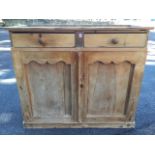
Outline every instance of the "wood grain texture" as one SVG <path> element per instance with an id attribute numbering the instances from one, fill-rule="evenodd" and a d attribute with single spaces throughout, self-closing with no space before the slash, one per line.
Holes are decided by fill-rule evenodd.
<path id="1" fill-rule="evenodd" d="M 115 64 L 111 63 L 106 65 L 102 63 L 98 62 L 93 64 L 92 63 L 89 67 L 89 71 L 88 88 L 88 102 L 87 100 L 88 108 L 88 115 L 115 115 L 124 114 L 124 109 L 125 101 L 128 85 L 130 68 L 131 66 L 130 64 L 125 62 L 120 64 Z"/>
<path id="2" fill-rule="evenodd" d="M 141 85 L 142 80 L 144 72 L 144 65 L 146 60 L 146 56 L 145 54 L 140 57 L 140 61 L 138 61 L 134 67 L 135 67 L 134 69 L 134 73 L 131 85 L 131 86 L 130 90 L 131 89 L 129 98 L 128 101 L 129 99 L 129 103 L 126 113 L 126 120 L 133 121 L 135 120 L 135 117 L 136 109 L 139 97 Z"/>
<path id="3" fill-rule="evenodd" d="M 26 83 L 24 87 L 24 91 L 19 90 L 21 93 L 21 98 L 24 105 L 26 104 L 29 109 L 29 120 L 38 119 L 48 120 L 51 122 L 58 122 L 73 121 L 78 118 L 75 110 L 76 106 L 76 94 L 71 91 L 76 91 L 76 84 L 74 84 L 73 80 L 75 81 L 76 76 L 74 72 L 78 72 L 75 70 L 76 62 L 74 53 L 70 53 L 64 58 L 62 53 L 57 54 L 50 52 L 46 53 L 37 53 L 29 52 L 29 54 L 24 52 L 20 52 L 21 57 L 20 58 L 15 55 L 19 51 L 14 51 L 14 58 L 17 63 L 16 59 L 20 59 L 20 64 L 16 64 L 22 66 L 22 70 L 19 71 L 18 76 L 23 76 L 23 79 L 19 78 L 18 81 L 21 83 Z M 24 99 L 25 94 L 27 94 L 26 101 Z M 25 108 L 23 111 L 26 112 Z M 47 58 L 45 61 L 45 57 Z"/>
<path id="4" fill-rule="evenodd" d="M 75 45 L 75 38 L 74 34 L 53 34 L 47 33 L 49 34 L 43 33 L 14 33 L 11 35 L 13 42 L 13 46 L 16 47 L 74 47 Z"/>
<path id="5" fill-rule="evenodd" d="M 33 62 L 28 65 L 29 67 L 29 79 L 31 87 L 31 91 L 33 96 L 33 117 L 46 118 L 50 117 L 53 119 L 61 119 L 66 116 L 66 117 L 71 115 L 71 109 L 72 103 L 71 105 L 70 89 L 71 91 L 70 84 L 70 79 L 69 74 L 70 76 L 70 69 L 68 64 L 68 66 L 61 62 L 56 64 L 47 64 L 41 65 L 34 62 Z M 67 72 L 65 71 L 68 70 Z"/>
<path id="6" fill-rule="evenodd" d="M 16 75 L 16 76 L 18 87 L 19 92 L 20 96 L 21 105 L 23 116 L 23 120 L 26 122 L 31 120 L 32 114 L 31 104 L 29 98 L 30 100 L 29 96 L 27 84 L 27 79 L 25 77 L 25 69 L 22 62 L 22 52 L 17 50 L 13 52 L 13 62 Z"/>
<path id="7" fill-rule="evenodd" d="M 118 33 L 125 32 L 129 33 L 132 32 L 147 32 L 152 29 L 155 29 L 152 27 L 144 27 L 128 25 L 116 25 L 112 26 L 108 25 L 109 26 L 104 25 L 98 26 L 96 25 L 92 26 L 88 25 L 78 26 L 79 25 L 75 26 L 76 25 L 72 26 L 59 25 L 55 26 L 42 26 L 20 27 L 7 27 L 5 28 L 11 32 L 68 32 L 83 31 L 87 32 L 87 31 L 95 33 L 96 31 L 103 32 L 120 32 Z"/>
<path id="8" fill-rule="evenodd" d="M 135 126 L 135 122 L 126 122 L 122 121 L 118 122 L 112 122 L 108 121 L 110 122 L 94 123 L 85 123 L 87 122 L 81 123 L 53 123 L 37 122 L 29 122 L 23 123 L 24 127 L 29 128 L 134 128 Z"/>
<path id="9" fill-rule="evenodd" d="M 80 127 L 84 128 L 89 127 L 93 127 L 104 128 L 108 127 L 115 128 L 130 128 L 135 126 L 135 115 L 144 69 L 147 51 L 146 45 L 147 33 L 148 29 L 130 28 L 99 28 L 95 27 L 89 29 L 83 28 L 71 29 L 67 28 L 61 29 L 57 28 L 29 29 L 11 29 L 12 33 L 11 33 L 13 45 L 12 50 L 13 59 L 21 102 L 21 104 L 23 115 L 23 122 L 25 127 L 36 128 L 71 128 Z M 75 34 L 82 33 L 85 37 L 89 36 L 87 40 L 89 47 L 76 47 L 76 40 L 82 42 L 84 41 L 79 38 L 75 40 Z M 120 40 L 117 44 L 111 46 L 111 40 L 112 38 Z"/>
<path id="10" fill-rule="evenodd" d="M 29 51 L 36 52 L 50 52 L 48 51 L 55 52 L 86 52 L 90 51 L 91 52 L 100 52 L 98 51 L 102 52 L 105 51 L 109 52 L 107 51 L 112 52 L 114 51 L 119 52 L 140 52 L 138 51 L 143 52 L 147 52 L 147 48 L 146 47 L 142 48 L 143 47 L 139 48 L 117 48 L 119 47 L 113 48 L 106 48 L 108 47 L 102 48 L 104 47 L 100 48 L 96 47 L 92 48 L 79 47 L 73 48 L 59 48 L 61 47 L 57 48 L 31 48 L 23 47 L 19 47 L 18 50 L 20 51 L 31 52 Z M 13 47 L 12 49 L 13 51 L 18 49 Z"/>
<path id="11" fill-rule="evenodd" d="M 136 101 L 130 101 L 130 97 L 138 98 L 134 91 L 139 88 L 134 87 L 137 85 L 140 86 L 140 81 L 136 80 L 137 84 L 133 86 L 133 81 L 136 77 L 137 71 L 135 69 L 139 63 L 144 62 L 145 58 L 145 54 L 141 52 L 141 56 L 136 53 L 128 52 L 128 54 L 119 52 L 115 53 L 102 52 L 84 52 L 85 82 L 85 91 L 84 89 L 85 97 L 83 107 L 83 120 L 87 122 L 104 122 L 108 118 L 109 121 L 129 121 L 129 117 L 128 111 L 129 113 L 128 107 L 134 108 L 131 106 L 136 105 Z M 119 56 L 117 60 L 116 55 Z M 131 113 L 131 108 L 129 112 Z M 132 54 L 132 58 L 131 55 Z"/>
<path id="12" fill-rule="evenodd" d="M 133 47 L 131 48 L 136 47 L 142 47 L 146 46 L 147 40 L 147 35 L 145 34 L 85 34 L 84 39 L 84 47 Z M 113 44 L 113 40 L 115 40 L 118 42 L 114 42 Z"/>

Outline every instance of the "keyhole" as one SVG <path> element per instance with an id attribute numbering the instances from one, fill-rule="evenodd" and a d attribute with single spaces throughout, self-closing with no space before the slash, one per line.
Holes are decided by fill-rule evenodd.
<path id="1" fill-rule="evenodd" d="M 80 84 L 80 88 L 83 88 L 85 86 L 82 84 Z"/>

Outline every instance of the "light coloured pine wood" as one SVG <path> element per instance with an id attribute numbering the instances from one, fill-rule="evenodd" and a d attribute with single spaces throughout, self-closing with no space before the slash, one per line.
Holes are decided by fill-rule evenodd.
<path id="1" fill-rule="evenodd" d="M 84 47 L 145 47 L 147 42 L 147 35 L 143 33 L 144 34 L 85 34 L 84 39 Z M 116 42 L 113 42 L 113 40 L 115 41 L 116 39 Z"/>
<path id="2" fill-rule="evenodd" d="M 13 45 L 15 47 L 74 47 L 75 45 L 75 38 L 74 34 L 58 34 L 42 33 L 14 33 L 10 36 L 12 37 Z"/>
<path id="3" fill-rule="evenodd" d="M 100 128 L 110 127 L 114 128 L 118 127 L 123 128 L 127 128 L 134 127 L 135 123 L 135 117 L 136 107 L 140 90 L 141 81 L 143 75 L 147 49 L 146 46 L 147 35 L 148 29 L 130 28 L 99 28 L 95 27 L 93 28 L 77 28 L 71 29 L 67 28 L 61 29 L 50 28 L 36 29 L 10 29 L 12 38 L 13 46 L 12 50 L 14 66 L 15 69 L 23 114 L 24 126 L 34 128 L 34 127 L 41 128 L 84 127 L 96 127 Z M 75 39 L 75 33 L 77 38 L 79 33 L 85 34 L 82 38 Z M 83 38 L 84 40 L 84 47 L 77 47 L 78 43 L 77 40 L 81 42 L 81 46 L 83 45 Z"/>
<path id="4" fill-rule="evenodd" d="M 115 67 L 115 81 L 116 79 L 115 88 L 115 92 L 116 94 L 115 99 L 115 103 L 113 111 L 116 114 L 125 114 L 125 111 L 127 107 L 126 106 L 126 105 L 128 101 L 127 100 L 127 96 L 129 92 L 129 88 L 131 84 L 131 80 L 133 77 L 133 75 L 131 71 L 134 69 L 132 64 L 129 62 L 121 62 L 123 63 L 116 64 Z"/>
<path id="5" fill-rule="evenodd" d="M 120 51 L 125 52 L 135 52 L 139 51 L 146 52 L 147 50 L 147 48 L 146 47 L 142 48 L 118 48 L 120 47 L 112 48 L 107 48 L 109 47 L 102 48 L 104 47 L 100 48 L 96 47 L 97 48 L 87 48 L 83 47 L 69 48 L 59 48 L 61 47 L 57 48 L 33 48 L 19 47 L 18 49 L 19 51 L 23 51 L 28 52 L 26 51 L 40 52 L 38 51 L 43 52 L 49 52 L 47 51 L 56 52 L 63 52 L 61 51 L 68 52 L 86 52 L 90 51 L 91 53 L 91 51 L 95 52 L 99 52 L 100 50 L 100 52 L 107 51 L 111 52 L 115 51 L 117 52 L 119 51 L 122 52 Z M 12 50 L 16 50 L 18 48 L 14 48 L 13 46 Z"/>
<path id="6" fill-rule="evenodd" d="M 22 52 L 20 51 L 14 51 L 13 54 L 13 62 L 16 75 L 16 76 L 18 87 L 19 92 L 20 96 L 21 105 L 23 116 L 23 121 L 26 122 L 30 121 L 32 116 L 31 101 L 30 103 L 31 98 L 29 96 L 27 84 L 27 79 L 25 77 L 25 69 L 22 63 Z"/>
<path id="7" fill-rule="evenodd" d="M 84 68 L 84 59 L 83 54 L 84 53 L 80 52 L 78 54 L 78 118 L 79 122 L 82 122 L 84 112 L 83 109 L 84 111 L 83 107 L 84 95 L 84 90 L 83 92 L 84 88 L 84 81 L 85 77 Z"/>
<path id="8" fill-rule="evenodd" d="M 56 118 L 62 119 L 62 118 L 71 114 L 71 107 L 70 94 L 70 90 L 68 93 L 68 88 L 66 87 L 70 87 L 68 83 L 65 88 L 64 83 L 65 85 L 66 80 L 63 79 L 66 78 L 66 74 L 70 74 L 70 72 L 65 73 L 67 72 L 64 71 L 65 67 L 67 67 L 64 63 L 50 64 L 45 64 L 41 65 L 34 62 L 33 62 L 29 64 L 29 79 L 31 87 L 31 91 L 33 96 L 33 117 L 45 118 L 50 117 L 53 119 Z"/>
<path id="9" fill-rule="evenodd" d="M 141 84 L 144 72 L 144 65 L 146 60 L 146 56 L 148 55 L 145 54 L 143 55 L 141 55 L 139 60 L 134 67 L 134 74 L 131 84 L 130 92 L 128 98 L 129 105 L 128 106 L 126 113 L 126 120 L 129 121 L 133 121 L 135 120 L 135 116 L 137 104 L 140 92 Z"/>
<path id="10" fill-rule="evenodd" d="M 84 81 L 85 88 L 84 92 L 85 96 L 83 107 L 83 121 L 88 122 L 104 122 L 108 119 L 110 121 L 130 121 L 128 112 L 129 113 L 128 109 L 130 106 L 130 112 L 130 116 L 134 116 L 131 113 L 136 110 L 132 106 L 137 104 L 135 100 L 130 101 L 130 97 L 133 98 L 137 98 L 137 97 L 134 91 L 140 89 L 140 81 L 142 80 L 137 80 L 135 85 L 133 85 L 133 79 L 137 78 L 136 75 L 138 71 L 134 69 L 141 64 L 141 61 L 145 62 L 145 53 L 142 52 L 138 54 L 138 52 L 134 53 L 130 52 L 125 53 L 119 52 L 112 53 L 106 52 L 85 52 L 84 54 L 85 70 L 84 68 L 85 76 L 85 83 Z M 131 111 L 132 108 L 132 112 Z"/>
<path id="11" fill-rule="evenodd" d="M 135 126 L 135 122 L 127 122 L 121 121 L 113 122 L 107 121 L 109 122 L 97 123 L 85 123 L 87 122 L 81 123 L 53 123 L 37 122 L 30 122 L 24 123 L 24 127 L 29 128 L 134 128 Z"/>
<path id="12" fill-rule="evenodd" d="M 112 110 L 115 100 L 115 78 L 114 68 L 113 64 L 111 64 L 105 65 L 100 62 L 96 62 L 93 64 L 89 65 L 88 70 L 89 70 L 88 75 L 88 97 L 87 101 L 88 115 L 98 116 L 107 115 L 107 114 L 111 115 L 112 112 L 113 114 L 113 108 Z M 93 72 L 96 71 L 96 73 Z"/>
<path id="13" fill-rule="evenodd" d="M 103 33 L 110 32 L 120 32 L 118 33 L 124 32 L 128 33 L 135 32 L 140 33 L 144 32 L 148 32 L 150 30 L 155 28 L 151 27 L 143 27 L 139 26 L 125 25 L 106 25 L 90 25 L 92 26 L 86 25 L 80 25 L 82 26 L 76 25 L 70 25 L 72 26 L 66 25 L 59 25 L 55 26 L 39 26 L 21 27 L 7 27 L 5 28 L 11 32 L 73 32 L 78 31 L 91 32 L 95 33 L 96 32 L 105 32 Z"/>
<path id="14" fill-rule="evenodd" d="M 52 52 L 42 53 L 24 52 L 20 51 L 20 55 L 20 58 L 17 54 L 19 51 L 14 51 L 13 55 L 14 55 L 15 66 L 17 70 L 17 80 L 19 81 L 19 90 L 21 93 L 21 99 L 23 103 L 24 107 L 28 107 L 28 110 L 23 109 L 24 113 L 29 114 L 23 117 L 28 121 L 35 119 L 49 119 L 49 122 L 73 122 L 75 118 L 77 119 L 76 115 L 77 115 L 75 110 L 73 111 L 76 107 L 76 100 L 73 100 L 72 95 L 76 98 L 75 93 L 71 91 L 76 91 L 76 86 L 73 87 L 74 83 L 75 82 L 71 82 L 71 77 L 74 81 L 75 75 L 71 72 L 77 72 L 76 68 L 72 69 L 72 65 L 76 65 L 75 54 L 68 52 L 68 54 L 63 57 L 63 53 L 59 53 L 57 54 Z M 19 71 L 18 66 L 22 66 Z M 20 89 L 22 87 L 23 90 Z"/>

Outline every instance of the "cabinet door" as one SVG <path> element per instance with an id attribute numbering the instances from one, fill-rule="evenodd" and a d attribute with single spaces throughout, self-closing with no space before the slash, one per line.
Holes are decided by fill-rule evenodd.
<path id="1" fill-rule="evenodd" d="M 76 86 L 77 80 L 76 81 L 77 74 L 76 76 L 77 71 L 76 68 L 77 62 L 76 64 L 77 59 L 75 54 L 71 52 L 45 52 L 33 51 L 35 52 L 29 51 L 14 51 L 13 55 L 15 64 L 17 79 L 20 93 L 24 116 L 25 122 L 42 123 L 63 123 L 72 122 L 77 120 L 77 99 Z"/>
<path id="2" fill-rule="evenodd" d="M 139 94 L 140 83 L 142 76 L 145 58 L 146 54 L 142 51 L 138 52 L 87 52 L 83 53 L 83 58 L 84 68 L 82 77 L 84 77 L 83 84 L 83 99 L 84 101 L 83 106 L 81 109 L 82 117 L 83 121 L 90 122 L 113 122 L 126 121 L 130 122 L 134 121 L 134 114 L 136 106 L 137 99 Z"/>

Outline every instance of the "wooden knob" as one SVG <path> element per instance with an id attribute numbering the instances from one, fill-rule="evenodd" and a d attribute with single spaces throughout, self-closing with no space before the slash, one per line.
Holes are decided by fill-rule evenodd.
<path id="1" fill-rule="evenodd" d="M 39 38 L 38 41 L 39 44 L 43 46 L 45 46 L 45 45 L 44 41 Z"/>
<path id="2" fill-rule="evenodd" d="M 112 39 L 111 42 L 113 44 L 118 44 L 120 42 L 116 39 Z"/>
<path id="3" fill-rule="evenodd" d="M 84 85 L 82 84 L 80 84 L 80 88 L 84 88 Z"/>

